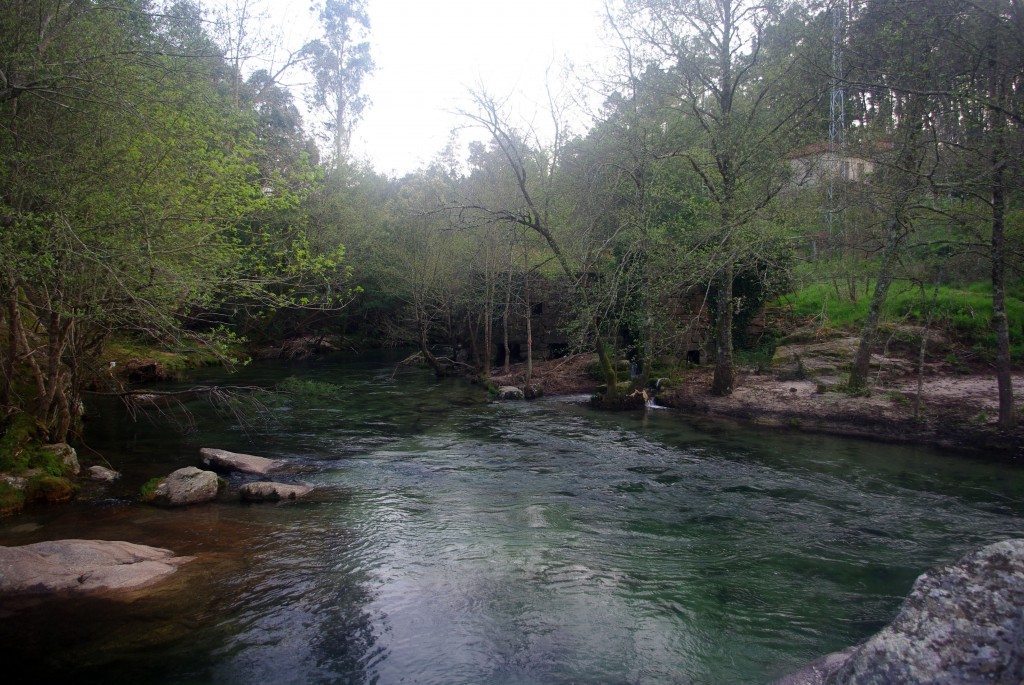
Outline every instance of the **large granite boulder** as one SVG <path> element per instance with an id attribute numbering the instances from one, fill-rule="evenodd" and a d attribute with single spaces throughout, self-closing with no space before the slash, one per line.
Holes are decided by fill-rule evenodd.
<path id="1" fill-rule="evenodd" d="M 313 488 L 309 486 L 288 484 L 266 481 L 247 483 L 241 486 L 239 491 L 242 500 L 252 502 L 271 502 L 285 500 L 295 500 L 303 497 L 312 492 Z"/>
<path id="2" fill-rule="evenodd" d="M 497 392 L 497 398 L 503 400 L 521 400 L 525 398 L 523 390 L 515 386 L 501 386 Z"/>
<path id="3" fill-rule="evenodd" d="M 797 673 L 776 682 L 780 685 L 880 685 L 894 683 L 905 685 L 1019 685 L 1024 682 L 1024 540 L 1009 540 L 987 546 L 950 565 L 924 573 L 917 580 L 895 619 L 888 626 L 859 646 L 821 659 Z"/>
<path id="4" fill-rule="evenodd" d="M 167 506 L 179 506 L 207 502 L 215 499 L 222 486 L 222 482 L 216 473 L 199 469 L 195 467 L 186 467 L 177 470 L 157 482 L 151 492 L 143 496 L 146 501 Z"/>
<path id="5" fill-rule="evenodd" d="M 170 550 L 118 541 L 82 540 L 73 539 L 38 543 L 13 547 L 0 547 L 0 595 L 24 595 L 90 592 L 100 590 L 134 590 L 151 584 L 175 572 L 179 566 L 190 561 L 194 557 L 177 556 Z"/>
<path id="6" fill-rule="evenodd" d="M 263 475 L 281 466 L 282 462 L 257 456 L 232 452 L 211 448 L 202 448 L 200 451 L 202 462 L 212 468 L 224 471 L 235 471 L 252 474 Z"/>

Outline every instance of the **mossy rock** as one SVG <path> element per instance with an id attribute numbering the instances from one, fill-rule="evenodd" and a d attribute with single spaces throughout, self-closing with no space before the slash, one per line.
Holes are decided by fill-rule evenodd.
<path id="1" fill-rule="evenodd" d="M 59 503 L 69 501 L 76 495 L 78 487 L 72 482 L 66 478 L 45 474 L 31 477 L 27 484 L 25 493 L 26 501 L 33 502 Z"/>
<path id="2" fill-rule="evenodd" d="M 3 480 L 0 480 L 0 517 L 6 516 L 19 512 L 23 507 L 26 499 L 24 491 Z"/>
<path id="3" fill-rule="evenodd" d="M 68 451 L 73 455 L 75 450 L 65 445 L 45 445 L 46 431 L 45 426 L 30 414 L 18 413 L 9 418 L 5 426 L 3 435 L 0 439 L 0 471 L 21 474 L 31 470 L 39 470 L 54 476 L 73 475 L 77 460 L 64 459 Z"/>

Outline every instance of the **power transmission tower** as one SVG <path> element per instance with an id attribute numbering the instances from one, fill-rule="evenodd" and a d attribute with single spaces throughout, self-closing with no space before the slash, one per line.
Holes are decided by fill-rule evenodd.
<path id="1" fill-rule="evenodd" d="M 842 234 L 842 214 L 844 199 L 845 178 L 843 174 L 842 162 L 845 157 L 845 95 L 842 82 L 842 50 L 845 26 L 845 20 L 842 0 L 835 0 L 832 11 L 832 23 L 833 33 L 832 40 L 830 118 L 828 151 L 830 168 L 828 176 L 826 221 L 830 238 Z"/>

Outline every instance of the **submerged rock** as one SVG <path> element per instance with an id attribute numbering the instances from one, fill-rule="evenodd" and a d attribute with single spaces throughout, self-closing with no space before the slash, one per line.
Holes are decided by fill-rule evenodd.
<path id="1" fill-rule="evenodd" d="M 186 467 L 177 470 L 160 480 L 148 495 L 144 495 L 144 499 L 153 503 L 168 506 L 180 506 L 211 501 L 216 497 L 222 485 L 220 478 L 213 471 L 206 471 L 193 467 Z"/>
<path id="2" fill-rule="evenodd" d="M 214 468 L 229 471 L 236 471 L 259 475 L 264 475 L 281 466 L 282 462 L 257 456 L 231 452 L 213 448 L 202 448 L 200 452 L 203 463 Z"/>
<path id="3" fill-rule="evenodd" d="M 1020 685 L 1024 680 L 1024 540 L 1009 540 L 987 546 L 948 566 L 926 572 L 918 578 L 897 616 L 888 626 L 861 645 L 820 659 L 796 673 L 777 681 L 776 685 L 860 685 L 894 683 L 906 685 L 969 685 L 979 683 L 998 685 Z"/>
<path id="4" fill-rule="evenodd" d="M 295 500 L 303 497 L 312 492 L 313 488 L 309 486 L 295 485 L 266 481 L 247 483 L 241 486 L 240 491 L 241 498 L 245 501 L 255 502 L 289 500 Z"/>
<path id="5" fill-rule="evenodd" d="M 179 566 L 190 561 L 194 557 L 177 556 L 169 550 L 120 541 L 76 540 L 72 539 L 46 542 L 14 547 L 0 547 L 0 594 L 34 594 L 79 593 L 101 590 L 132 590 L 151 584 L 175 572 Z"/>

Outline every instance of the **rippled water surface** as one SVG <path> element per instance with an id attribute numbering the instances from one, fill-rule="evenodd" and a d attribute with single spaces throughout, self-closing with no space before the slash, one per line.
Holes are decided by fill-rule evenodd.
<path id="1" fill-rule="evenodd" d="M 1024 535 L 1024 471 L 913 449 L 691 422 L 667 410 L 621 415 L 598 413 L 564 399 L 492 404 L 477 388 L 459 381 L 435 382 L 419 370 L 399 369 L 379 357 L 353 357 L 293 366 L 256 366 L 229 381 L 292 389 L 244 430 L 233 416 L 193 406 L 194 432 L 182 435 L 171 426 L 180 411 L 132 424 L 113 405 L 93 412 L 90 442 L 125 477 L 114 486 L 88 486 L 77 504 L 33 511 L 0 523 L 0 545 L 70 537 L 121 539 L 167 547 L 198 558 L 155 593 L 118 600 L 68 600 L 18 608 L 0 622 L 0 652 L 6 665 L 31 664 L 33 679 L 60 674 L 72 682 L 179 683 L 763 683 L 872 633 L 891 618 L 916 575 L 984 543 Z M 241 505 L 230 491 L 220 502 L 177 510 L 154 509 L 130 501 L 142 481 L 197 462 L 199 446 L 213 446 L 288 460 L 284 479 L 318 486 L 311 501 L 286 505 Z"/>

